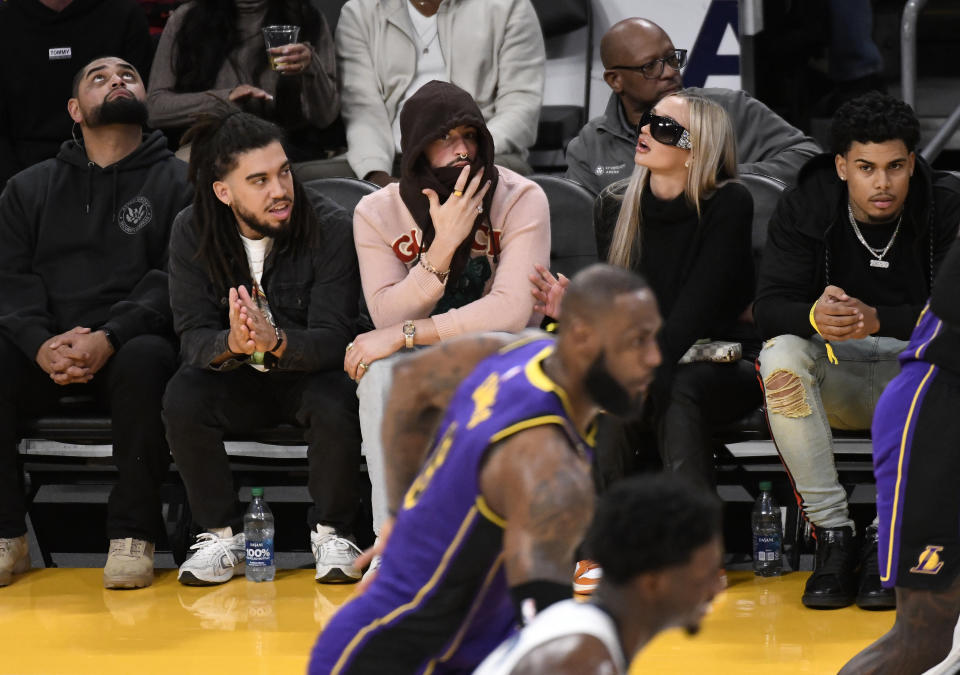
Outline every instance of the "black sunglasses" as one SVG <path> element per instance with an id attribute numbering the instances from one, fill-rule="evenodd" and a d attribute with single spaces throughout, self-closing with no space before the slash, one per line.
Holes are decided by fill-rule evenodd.
<path id="1" fill-rule="evenodd" d="M 650 125 L 650 135 L 657 141 L 663 144 L 674 146 L 687 150 L 693 149 L 689 132 L 675 120 L 671 118 L 654 114 L 648 110 L 642 116 L 637 128 L 637 136 L 645 125 Z"/>
<path id="2" fill-rule="evenodd" d="M 687 50 L 683 49 L 676 49 L 669 55 L 638 66 L 624 66 L 620 65 L 610 67 L 609 70 L 613 70 L 617 69 L 638 72 L 646 79 L 654 79 L 660 77 L 664 70 L 665 64 L 678 71 L 685 66 L 687 57 Z"/>

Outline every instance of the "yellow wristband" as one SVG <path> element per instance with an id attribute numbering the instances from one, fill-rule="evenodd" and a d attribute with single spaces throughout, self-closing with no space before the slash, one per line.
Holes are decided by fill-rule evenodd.
<path id="1" fill-rule="evenodd" d="M 809 321 L 814 330 L 823 338 L 822 334 L 815 320 L 815 309 L 819 300 L 819 298 L 811 307 L 809 314 Z M 839 363 L 837 358 L 829 341 L 824 339 L 827 354 L 829 362 L 835 365 Z"/>

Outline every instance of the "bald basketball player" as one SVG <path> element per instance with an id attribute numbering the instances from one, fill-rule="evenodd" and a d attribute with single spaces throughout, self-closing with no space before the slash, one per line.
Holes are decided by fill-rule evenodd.
<path id="1" fill-rule="evenodd" d="M 385 417 L 388 498 L 396 519 L 377 575 L 364 593 L 344 606 L 320 635 L 310 663 L 310 673 L 431 673 L 470 672 L 521 623 L 552 603 L 571 597 L 568 569 L 594 511 L 590 471 L 592 423 L 600 408 L 624 415 L 638 406 L 661 359 L 655 338 L 661 322 L 653 294 L 639 275 L 607 265 L 594 265 L 574 277 L 563 300 L 564 325 L 557 339 L 540 332 L 512 344 L 513 337 L 467 337 L 416 353 L 395 367 L 394 382 Z"/>

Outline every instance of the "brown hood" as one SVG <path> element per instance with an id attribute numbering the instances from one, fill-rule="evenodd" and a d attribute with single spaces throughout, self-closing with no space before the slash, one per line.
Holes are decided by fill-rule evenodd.
<path id="1" fill-rule="evenodd" d="M 478 151 L 471 165 L 471 178 L 480 168 L 484 169 L 484 180 L 491 180 L 491 186 L 483 200 L 484 211 L 476 219 L 473 230 L 457 250 L 451 265 L 451 277 L 455 281 L 466 264 L 476 229 L 485 223 L 489 226 L 489 214 L 499 175 L 494 163 L 494 143 L 477 104 L 467 92 L 453 84 L 434 80 L 424 85 L 405 102 L 400 114 L 401 144 L 402 157 L 399 189 L 402 200 L 422 231 L 423 237 L 421 251 L 427 251 L 434 238 L 435 232 L 429 213 L 429 202 L 422 189 L 433 188 L 442 204 L 452 194 L 460 169 L 432 168 L 424 155 L 424 150 L 429 144 L 457 126 L 468 125 L 476 128 L 478 135 Z M 495 249 L 495 260 L 499 251 Z"/>

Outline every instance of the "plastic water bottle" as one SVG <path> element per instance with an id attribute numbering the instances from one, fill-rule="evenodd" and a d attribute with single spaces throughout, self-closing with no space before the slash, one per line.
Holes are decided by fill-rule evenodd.
<path id="1" fill-rule="evenodd" d="M 782 526 L 780 509 L 772 497 L 771 492 L 772 485 L 770 481 L 762 481 L 759 485 L 761 492 L 755 503 L 751 516 L 753 537 L 753 548 L 754 552 L 753 565 L 755 574 L 759 576 L 778 576 L 782 574 Z"/>
<path id="2" fill-rule="evenodd" d="M 264 581 L 273 581 L 275 576 L 274 547 L 274 535 L 275 531 L 273 514 L 263 498 L 263 488 L 255 487 L 251 490 L 252 500 L 248 509 L 244 516 L 244 526 L 246 561 L 245 575 L 248 580 L 259 582 Z"/>

